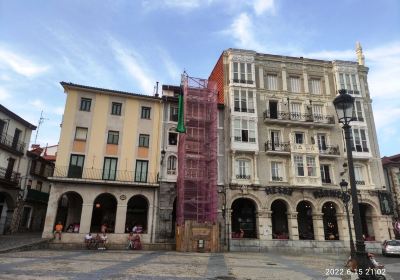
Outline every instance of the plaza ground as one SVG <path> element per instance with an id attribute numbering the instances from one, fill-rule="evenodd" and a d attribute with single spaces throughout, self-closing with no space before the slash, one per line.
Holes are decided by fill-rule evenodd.
<path id="1" fill-rule="evenodd" d="M 188 279 L 243 280 L 253 279 L 266 280 L 274 279 L 289 280 L 297 279 L 306 280 L 317 279 L 338 280 L 342 277 L 325 275 L 326 269 L 331 268 L 339 268 L 343 266 L 343 256 L 331 255 L 308 256 L 285 255 L 273 253 L 218 253 L 214 254 L 206 253 L 181 253 L 173 251 L 108 251 L 93 250 L 89 251 L 33 250 L 20 252 L 11 252 L 0 254 L 0 279 L 18 279 L 22 280 L 41 279 L 53 279 L 57 280 L 66 279 L 126 279 L 155 280 L 164 279 L 179 280 Z M 384 260 L 388 260 L 387 267 L 398 272 L 391 279 L 399 279 L 400 273 L 399 267 L 400 259 L 391 257 Z"/>

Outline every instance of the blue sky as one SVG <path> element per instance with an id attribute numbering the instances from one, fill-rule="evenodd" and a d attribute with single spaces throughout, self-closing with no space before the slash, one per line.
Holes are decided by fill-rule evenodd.
<path id="1" fill-rule="evenodd" d="M 39 132 L 38 141 L 41 145 L 57 143 L 65 100 L 65 96 L 59 82 L 64 81 L 152 95 L 155 82 L 177 84 L 184 69 L 192 76 L 207 78 L 222 50 L 232 47 L 252 49 L 261 52 L 314 58 L 355 60 L 355 42 L 360 41 L 363 47 L 369 72 L 369 83 L 382 156 L 400 153 L 400 63 L 400 1 L 394 0 L 319 0 L 246 0 L 184 0 L 60 0 L 56 1 L 26 0 L 0 0 L 0 103 L 36 125 L 42 109 L 46 119 Z"/>

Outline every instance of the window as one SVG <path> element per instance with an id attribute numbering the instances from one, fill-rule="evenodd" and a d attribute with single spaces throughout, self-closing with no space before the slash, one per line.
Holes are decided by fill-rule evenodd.
<path id="1" fill-rule="evenodd" d="M 339 75 L 340 85 L 340 89 L 345 89 L 346 88 L 345 85 L 344 80 L 344 76 L 341 72 Z"/>
<path id="2" fill-rule="evenodd" d="M 369 152 L 367 137 L 367 135 L 365 129 L 356 128 L 352 128 L 351 133 L 351 138 L 352 150 L 358 152 Z"/>
<path id="3" fill-rule="evenodd" d="M 42 181 L 37 181 L 36 188 L 37 191 L 42 191 L 42 187 L 43 183 Z"/>
<path id="4" fill-rule="evenodd" d="M 170 115 L 169 120 L 175 122 L 179 121 L 178 120 L 178 107 L 176 106 L 171 105 L 170 108 Z"/>
<path id="5" fill-rule="evenodd" d="M 121 113 L 122 103 L 112 102 L 112 106 L 111 113 L 113 115 L 121 115 Z"/>
<path id="6" fill-rule="evenodd" d="M 289 83 L 291 92 L 300 93 L 301 91 L 301 79 L 299 77 L 295 76 L 290 76 L 289 79 Z"/>
<path id="7" fill-rule="evenodd" d="M 115 144 L 117 145 L 119 141 L 119 132 L 117 131 L 108 131 L 107 145 L 108 144 Z"/>
<path id="8" fill-rule="evenodd" d="M 303 157 L 298 155 L 295 155 L 294 158 L 294 160 L 296 176 L 304 176 L 304 168 Z"/>
<path id="9" fill-rule="evenodd" d="M 142 106 L 141 109 L 141 118 L 144 119 L 150 119 L 151 113 L 151 109 L 150 107 L 146 107 Z"/>
<path id="10" fill-rule="evenodd" d="M 326 135 L 327 134 L 318 133 L 317 135 L 317 139 L 319 151 L 323 151 L 322 152 L 327 150 Z"/>
<path id="11" fill-rule="evenodd" d="M 356 75 L 354 74 L 339 73 L 340 90 L 341 89 L 345 89 L 347 90 L 349 94 L 358 94 L 360 93 L 358 89 L 356 77 Z"/>
<path id="12" fill-rule="evenodd" d="M 176 167 L 177 159 L 174 155 L 168 157 L 167 166 L 167 174 L 174 175 L 176 174 Z"/>
<path id="13" fill-rule="evenodd" d="M 358 93 L 358 90 L 356 78 L 354 74 L 352 74 L 351 76 L 352 84 L 352 88 L 354 92 L 355 90 L 355 93 Z"/>
<path id="14" fill-rule="evenodd" d="M 177 133 L 173 132 L 169 132 L 168 137 L 168 144 L 171 145 L 177 145 L 178 135 Z"/>
<path id="15" fill-rule="evenodd" d="M 362 105 L 361 101 L 355 101 L 354 104 L 353 111 L 353 115 L 355 119 L 356 120 L 362 122 L 364 121 L 363 114 Z"/>
<path id="16" fill-rule="evenodd" d="M 256 139 L 255 122 L 251 120 L 241 119 L 238 118 L 234 119 L 234 141 L 239 142 L 246 142 L 255 143 Z"/>
<path id="17" fill-rule="evenodd" d="M 279 150 L 281 149 L 280 140 L 280 131 L 278 130 L 271 130 L 270 134 L 271 150 Z"/>
<path id="18" fill-rule="evenodd" d="M 83 169 L 85 156 L 83 155 L 81 155 L 71 154 L 70 162 L 68 172 L 68 177 L 71 178 L 82 178 Z"/>
<path id="19" fill-rule="evenodd" d="M 116 178 L 117 163 L 118 159 L 116 158 L 105 157 L 104 159 L 103 176 L 103 180 L 115 180 Z"/>
<path id="20" fill-rule="evenodd" d="M 355 180 L 357 185 L 365 185 L 365 183 L 363 173 L 363 167 L 361 166 L 354 166 Z"/>
<path id="21" fill-rule="evenodd" d="M 255 112 L 254 107 L 254 98 L 253 91 L 241 90 L 234 90 L 234 111 L 239 112 L 244 112 L 253 113 Z"/>
<path id="22" fill-rule="evenodd" d="M 290 103 L 291 106 L 290 111 L 291 119 L 294 120 L 300 120 L 302 116 L 301 115 L 301 103 Z"/>
<path id="23" fill-rule="evenodd" d="M 251 178 L 250 173 L 250 161 L 248 160 L 236 160 L 236 178 L 239 179 L 249 179 Z"/>
<path id="24" fill-rule="evenodd" d="M 148 161 L 141 160 L 137 160 L 136 162 L 135 177 L 135 182 L 147 182 L 148 163 Z"/>
<path id="25" fill-rule="evenodd" d="M 321 165 L 320 166 L 320 170 L 322 183 L 330 184 L 331 182 L 330 173 L 329 169 L 330 171 L 329 165 L 323 165 L 325 164 Z"/>
<path id="26" fill-rule="evenodd" d="M 272 181 L 283 181 L 282 170 L 282 163 L 278 162 L 271 162 L 271 177 Z"/>
<path id="27" fill-rule="evenodd" d="M 266 88 L 269 90 L 278 90 L 278 76 L 275 74 L 267 74 L 266 79 Z"/>
<path id="28" fill-rule="evenodd" d="M 90 111 L 91 107 L 91 103 L 92 99 L 86 98 L 81 98 L 80 110 L 83 111 Z"/>
<path id="29" fill-rule="evenodd" d="M 313 120 L 316 121 L 323 121 L 324 118 L 323 113 L 323 105 L 315 104 L 314 104 L 312 108 L 313 116 Z"/>
<path id="30" fill-rule="evenodd" d="M 147 147 L 148 149 L 149 145 L 149 138 L 150 136 L 146 134 L 140 134 L 139 137 L 139 147 Z"/>
<path id="31" fill-rule="evenodd" d="M 316 163 L 315 158 L 311 156 L 308 156 L 306 157 L 308 176 L 313 176 L 313 177 L 317 176 L 316 173 Z"/>
<path id="32" fill-rule="evenodd" d="M 6 122 L 2 120 L 0 120 L 0 135 L 3 135 L 4 128 L 6 124 Z"/>
<path id="33" fill-rule="evenodd" d="M 252 67 L 251 63 L 245 63 L 233 62 L 233 82 L 236 83 L 242 83 L 253 84 L 253 80 Z"/>
<path id="34" fill-rule="evenodd" d="M 295 143 L 298 144 L 304 144 L 304 133 L 302 132 L 295 132 Z"/>
<path id="35" fill-rule="evenodd" d="M 310 79 L 310 92 L 311 94 L 315 94 L 318 95 L 322 93 L 321 88 L 321 80 L 319 79 Z"/>
<path id="36" fill-rule="evenodd" d="M 88 128 L 80 127 L 76 127 L 75 140 L 77 140 L 86 141 L 87 139 Z"/>

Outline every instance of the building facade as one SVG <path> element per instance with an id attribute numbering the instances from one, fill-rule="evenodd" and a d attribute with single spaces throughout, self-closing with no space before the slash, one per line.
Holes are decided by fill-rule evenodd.
<path id="1" fill-rule="evenodd" d="M 26 153 L 32 132 L 37 128 L 0 104 L 0 234 L 13 232 L 18 230 L 19 218 L 22 210 L 20 201 L 22 200 L 23 192 L 23 185 L 21 185 L 21 178 L 27 173 L 28 167 L 28 159 Z"/>
<path id="2" fill-rule="evenodd" d="M 358 62 L 340 61 L 329 61 L 264 54 L 246 50 L 228 49 L 222 53 L 209 79 L 218 82 L 219 101 L 224 104 L 224 137 L 219 138 L 225 148 L 225 162 L 224 187 L 220 192 L 221 223 L 225 229 L 226 248 L 230 250 L 240 250 L 254 246 L 281 249 L 286 246 L 327 250 L 333 247 L 348 248 L 349 233 L 339 183 L 343 179 L 348 180 L 346 149 L 341 126 L 338 122 L 332 102 L 339 89 L 346 89 L 355 99 L 355 116 L 352 125 L 352 146 L 364 236 L 370 246 L 378 247 L 378 242 L 389 238 L 390 216 L 382 214 L 379 201 L 379 193 L 386 191 L 380 159 L 367 79 L 368 68 L 364 64 L 361 47 L 357 45 Z"/>
<path id="3" fill-rule="evenodd" d="M 103 228 L 108 232 L 111 243 L 126 244 L 126 232 L 130 232 L 135 225 L 143 229 L 142 238 L 144 242 L 154 242 L 155 238 L 158 190 L 158 174 L 160 163 L 160 143 L 162 127 L 162 100 L 157 96 L 150 96 L 85 86 L 62 82 L 67 97 L 56 161 L 46 218 L 43 237 L 52 237 L 55 223 L 62 222 L 65 232 L 60 242 L 81 243 L 85 234 L 100 232 Z"/>

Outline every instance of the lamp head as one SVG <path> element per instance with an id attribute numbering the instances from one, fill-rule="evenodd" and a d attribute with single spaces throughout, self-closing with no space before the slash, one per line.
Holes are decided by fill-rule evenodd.
<path id="1" fill-rule="evenodd" d="M 348 186 L 348 182 L 346 182 L 343 178 L 342 180 L 339 185 L 340 185 L 342 192 L 347 192 Z"/>
<path id="2" fill-rule="evenodd" d="M 339 94 L 333 101 L 338 118 L 339 122 L 343 123 L 344 124 L 349 124 L 353 117 L 354 97 L 348 94 L 346 90 L 345 89 L 341 89 L 340 91 L 339 89 Z"/>

